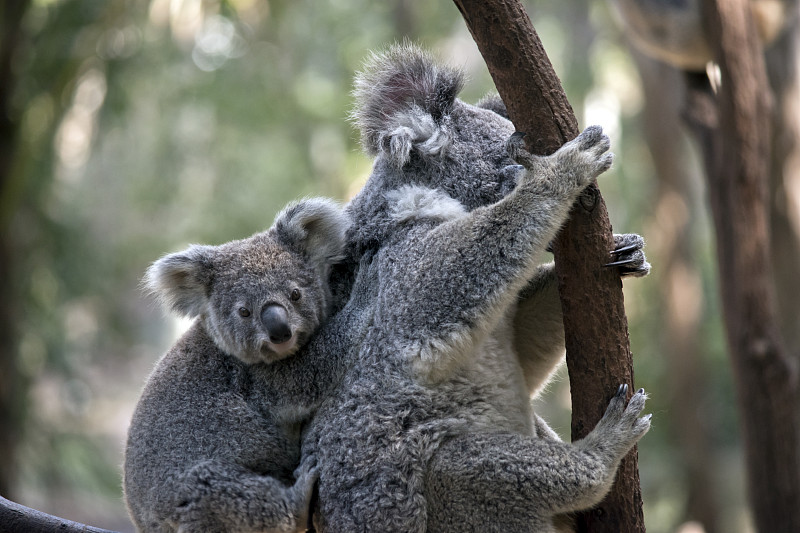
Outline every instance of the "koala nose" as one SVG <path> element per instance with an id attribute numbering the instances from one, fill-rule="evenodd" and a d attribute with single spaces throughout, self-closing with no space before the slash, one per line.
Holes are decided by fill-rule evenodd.
<path id="1" fill-rule="evenodd" d="M 289 340 L 292 336 L 291 328 L 288 322 L 288 314 L 286 310 L 283 306 L 276 304 L 271 304 L 264 307 L 261 313 L 261 320 L 268 333 L 270 341 L 276 344 L 280 344 Z"/>

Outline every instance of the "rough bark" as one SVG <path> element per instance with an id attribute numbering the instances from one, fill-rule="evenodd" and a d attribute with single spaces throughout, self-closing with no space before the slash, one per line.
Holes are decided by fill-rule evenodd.
<path id="1" fill-rule="evenodd" d="M 94 527 L 60 518 L 32 509 L 0 497 L 0 530 L 6 533 L 116 533 L 112 531 Z"/>
<path id="2" fill-rule="evenodd" d="M 572 395 L 572 440 L 585 436 L 599 420 L 619 383 L 633 384 L 633 370 L 621 284 L 618 274 L 601 266 L 608 260 L 608 250 L 613 249 L 611 227 L 603 200 L 596 186 L 591 186 L 573 208 L 569 221 L 553 244 L 563 311 L 568 365 Z M 518 130 L 526 132 L 527 147 L 533 154 L 549 154 L 579 133 L 576 118 L 529 18 L 518 0 L 455 0 L 485 61 L 512 120 Z M 578 531 L 617 532 L 645 532 L 637 465 L 637 453 L 635 449 L 623 461 L 611 493 L 598 507 L 577 516 Z"/>
<path id="3" fill-rule="evenodd" d="M 763 533 L 800 532 L 800 426 L 798 372 L 796 361 L 788 354 L 778 327 L 776 297 L 772 276 L 769 223 L 770 219 L 768 190 L 771 150 L 769 89 L 763 57 L 746 0 L 705 0 L 704 11 L 710 43 L 714 44 L 722 82 L 717 94 L 713 95 L 703 77 L 691 76 L 688 118 L 700 141 L 706 167 L 711 208 L 716 232 L 719 275 L 728 345 L 735 379 L 745 453 L 749 497 L 757 529 Z"/>

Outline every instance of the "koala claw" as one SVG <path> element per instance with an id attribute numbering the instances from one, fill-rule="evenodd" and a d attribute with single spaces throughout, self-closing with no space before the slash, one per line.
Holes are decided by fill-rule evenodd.
<path id="1" fill-rule="evenodd" d="M 629 388 L 627 384 L 622 384 L 618 388 L 614 396 L 609 403 L 605 414 L 596 427 L 586 438 L 592 442 L 601 443 L 604 447 L 609 446 L 614 456 L 620 458 L 649 430 L 651 419 L 650 415 L 639 417 L 644 408 L 647 397 L 644 389 L 639 389 L 626 404 L 626 399 Z"/>
<path id="2" fill-rule="evenodd" d="M 619 272 L 622 277 L 642 277 L 648 275 L 652 266 L 647 262 L 643 249 L 645 243 L 643 238 L 636 234 L 620 234 L 614 235 L 615 243 L 615 249 L 610 252 L 610 256 L 615 260 L 605 264 L 604 267 L 619 267 Z"/>
<path id="3" fill-rule="evenodd" d="M 612 255 L 616 255 L 624 253 L 629 251 L 636 250 L 641 248 L 641 244 L 635 243 L 630 245 L 621 247 L 622 248 L 617 248 L 611 252 Z"/>
<path id="4" fill-rule="evenodd" d="M 536 157 L 528 152 L 525 147 L 523 139 L 527 133 L 517 131 L 512 134 L 506 142 L 506 149 L 510 158 L 528 170 L 533 168 Z"/>

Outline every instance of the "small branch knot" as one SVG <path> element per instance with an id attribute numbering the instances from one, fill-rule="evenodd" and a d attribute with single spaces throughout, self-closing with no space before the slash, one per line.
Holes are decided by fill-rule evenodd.
<path id="1" fill-rule="evenodd" d="M 579 198 L 580 205 L 588 212 L 592 212 L 598 204 L 599 200 L 599 190 L 595 186 L 590 186 L 585 189 L 581 194 Z"/>

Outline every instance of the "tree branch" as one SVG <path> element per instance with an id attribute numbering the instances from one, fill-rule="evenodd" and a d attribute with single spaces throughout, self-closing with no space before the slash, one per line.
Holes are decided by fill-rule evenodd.
<path id="1" fill-rule="evenodd" d="M 613 246 L 611 227 L 605 205 L 597 187 L 591 186 L 573 208 L 569 221 L 556 238 L 554 249 L 563 312 L 568 366 L 572 396 L 572 439 L 576 440 L 586 435 L 600 419 L 609 400 L 620 383 L 633 383 L 633 369 L 621 283 L 617 273 L 603 267 Z M 482 54 L 512 120 L 518 130 L 527 132 L 526 141 L 531 152 L 538 154 L 550 154 L 579 133 L 576 118 L 529 18 L 518 0 L 454 0 Z M 596 532 L 645 532 L 637 465 L 636 449 L 624 459 L 611 493 L 598 507 L 578 516 L 578 530 Z"/>
<path id="2" fill-rule="evenodd" d="M 116 533 L 109 530 L 94 527 L 60 518 L 29 508 L 6 499 L 0 496 L 0 529 L 5 533 Z"/>

